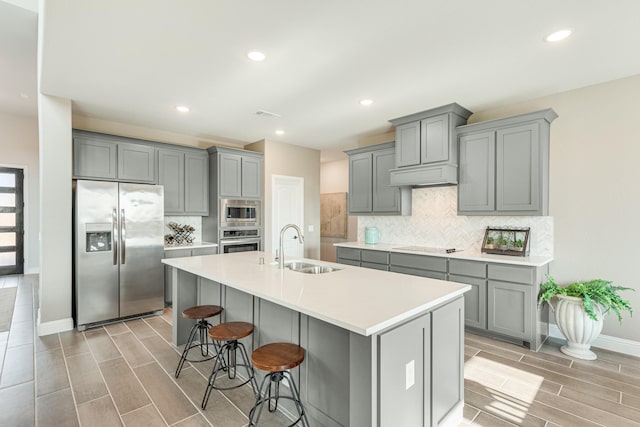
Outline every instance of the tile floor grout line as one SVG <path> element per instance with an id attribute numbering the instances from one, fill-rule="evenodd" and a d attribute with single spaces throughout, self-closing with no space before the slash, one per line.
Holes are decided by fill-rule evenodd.
<path id="1" fill-rule="evenodd" d="M 216 390 L 220 396 L 227 400 L 242 416 L 248 420 L 249 418 L 227 395 L 220 390 Z M 161 334 L 157 332 L 155 328 L 151 325 L 146 322 L 146 319 L 144 319 L 146 324 L 156 332 L 159 337 L 173 348 L 179 354 L 181 354 L 177 349 L 172 343 L 167 341 Z M 189 366 L 197 373 L 202 377 L 208 382 L 208 377 L 195 368 L 195 366 L 189 362 Z M 160 316 L 167 324 L 173 327 L 173 325 L 166 320 L 163 316 Z M 198 410 L 204 415 L 204 410 L 201 410 L 201 407 L 198 406 Z"/>

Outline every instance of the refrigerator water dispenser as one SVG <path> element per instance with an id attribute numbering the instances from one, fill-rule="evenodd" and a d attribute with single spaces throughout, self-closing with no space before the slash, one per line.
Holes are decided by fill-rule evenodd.
<path id="1" fill-rule="evenodd" d="M 110 252 L 112 249 L 112 224 L 106 223 L 88 223 L 85 225 L 86 243 L 85 252 Z"/>

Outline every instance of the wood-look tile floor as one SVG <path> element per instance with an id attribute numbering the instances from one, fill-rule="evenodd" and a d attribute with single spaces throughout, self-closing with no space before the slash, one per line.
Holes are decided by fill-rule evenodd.
<path id="1" fill-rule="evenodd" d="M 72 331 L 41 337 L 35 336 L 34 325 L 37 304 L 37 275 L 0 277 L 0 286 L 17 286 L 18 290 L 11 330 L 0 335 L 0 426 L 207 426 L 224 427 L 247 426 L 247 413 L 253 402 L 253 393 L 248 386 L 222 393 L 214 390 L 206 411 L 200 410 L 200 402 L 212 364 L 208 362 L 185 365 L 179 379 L 172 377 L 181 351 L 170 344 L 171 319 L 169 310 L 164 315 L 121 322 L 83 332 Z M 538 354 L 514 345 L 472 334 L 465 334 L 465 402 L 463 426 L 640 426 L 640 359 L 595 348 L 599 360 L 591 362 L 574 360 L 559 352 L 560 342 L 551 340 Z M 277 426 L 289 424 L 281 415 L 275 415 L 260 425 Z"/>

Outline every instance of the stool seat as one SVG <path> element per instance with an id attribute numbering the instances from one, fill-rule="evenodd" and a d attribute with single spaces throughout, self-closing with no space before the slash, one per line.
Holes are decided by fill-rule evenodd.
<path id="1" fill-rule="evenodd" d="M 200 305 L 187 308 L 188 309 L 183 310 L 182 315 L 184 318 L 196 320 L 209 318 L 215 316 L 219 314 L 223 311 L 222 307 L 215 305 Z"/>
<path id="2" fill-rule="evenodd" d="M 283 371 L 294 368 L 301 364 L 304 359 L 304 349 L 298 345 L 289 343 L 271 343 L 258 348 L 252 354 L 252 363 L 254 367 L 267 372 L 276 372 Z"/>
<path id="3" fill-rule="evenodd" d="M 219 341 L 230 341 L 242 339 L 252 334 L 254 329 L 253 324 L 245 322 L 229 322 L 216 325 L 210 328 L 208 332 L 209 336 L 214 340 Z"/>

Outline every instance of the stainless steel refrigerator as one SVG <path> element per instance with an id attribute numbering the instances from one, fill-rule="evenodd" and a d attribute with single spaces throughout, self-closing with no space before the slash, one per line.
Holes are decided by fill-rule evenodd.
<path id="1" fill-rule="evenodd" d="M 77 180 L 74 184 L 74 313 L 77 329 L 82 330 L 94 323 L 153 312 L 161 312 L 164 307 L 164 270 L 161 261 L 163 254 L 164 214 L 163 187 L 155 185 Z"/>

